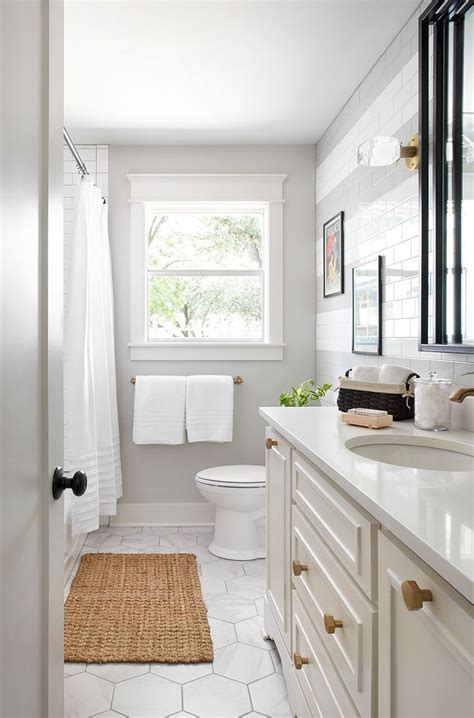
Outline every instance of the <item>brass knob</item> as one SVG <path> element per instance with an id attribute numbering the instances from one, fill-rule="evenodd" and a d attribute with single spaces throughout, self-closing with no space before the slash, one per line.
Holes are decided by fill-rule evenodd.
<path id="1" fill-rule="evenodd" d="M 278 443 L 277 441 L 272 439 L 270 437 L 266 439 L 266 447 L 267 449 L 271 449 L 272 447 L 277 445 Z"/>
<path id="2" fill-rule="evenodd" d="M 325 629 L 328 634 L 334 634 L 337 627 L 338 628 L 343 628 L 343 620 L 335 619 L 332 614 L 324 614 L 324 623 Z"/>
<path id="3" fill-rule="evenodd" d="M 302 564 L 299 560 L 294 560 L 293 563 L 293 572 L 295 576 L 300 576 L 302 572 L 307 571 L 308 571 L 308 567 L 306 564 Z"/>
<path id="4" fill-rule="evenodd" d="M 401 585 L 402 596 L 406 607 L 409 611 L 415 611 L 421 609 L 425 601 L 429 602 L 433 600 L 432 592 L 428 589 L 421 589 L 414 580 L 406 580 Z"/>
<path id="5" fill-rule="evenodd" d="M 294 652 L 293 657 L 293 662 L 295 669 L 300 670 L 302 669 L 303 665 L 307 665 L 309 662 L 309 658 L 307 657 L 302 656 L 298 652 Z"/>

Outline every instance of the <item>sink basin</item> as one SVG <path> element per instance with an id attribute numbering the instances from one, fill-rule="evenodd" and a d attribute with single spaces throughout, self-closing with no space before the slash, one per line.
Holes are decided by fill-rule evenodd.
<path id="1" fill-rule="evenodd" d="M 371 460 L 403 467 L 444 472 L 474 472 L 474 447 L 459 442 L 414 436 L 396 436 L 392 435 L 382 436 L 369 436 L 358 437 L 348 440 L 345 444 L 346 448 L 357 455 Z"/>

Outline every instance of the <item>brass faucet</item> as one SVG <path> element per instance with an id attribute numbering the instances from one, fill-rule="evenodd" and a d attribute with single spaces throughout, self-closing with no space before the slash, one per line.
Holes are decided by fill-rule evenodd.
<path id="1" fill-rule="evenodd" d="M 474 397 L 474 388 L 461 387 L 456 389 L 450 394 L 449 399 L 450 400 L 457 403 L 462 403 L 466 397 Z"/>

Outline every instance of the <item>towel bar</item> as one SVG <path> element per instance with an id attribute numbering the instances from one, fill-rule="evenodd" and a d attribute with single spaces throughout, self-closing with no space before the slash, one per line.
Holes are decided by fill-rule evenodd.
<path id="1" fill-rule="evenodd" d="M 244 381 L 242 377 L 238 375 L 233 377 L 233 381 L 235 385 L 239 385 L 243 383 Z M 136 377 L 134 376 L 133 375 L 130 379 L 130 383 L 134 385 L 135 385 L 136 381 Z"/>

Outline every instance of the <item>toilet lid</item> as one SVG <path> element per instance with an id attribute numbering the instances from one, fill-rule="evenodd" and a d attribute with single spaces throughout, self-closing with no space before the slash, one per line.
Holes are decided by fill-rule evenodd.
<path id="1" fill-rule="evenodd" d="M 231 465 L 227 466 L 222 466 L 205 469 L 197 473 L 196 479 L 208 484 L 214 484 L 245 487 L 260 487 L 265 486 L 265 467 L 258 465 Z"/>

